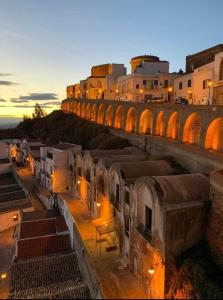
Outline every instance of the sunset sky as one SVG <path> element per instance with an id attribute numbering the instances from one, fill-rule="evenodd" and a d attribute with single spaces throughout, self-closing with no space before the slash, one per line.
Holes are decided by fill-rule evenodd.
<path id="1" fill-rule="evenodd" d="M 32 113 L 35 102 L 42 104 L 48 112 L 58 107 L 61 100 L 65 98 L 65 90 L 66 86 L 89 76 L 91 66 L 106 63 L 124 63 L 128 68 L 131 57 L 143 54 L 152 54 L 170 62 L 170 71 L 177 71 L 185 66 L 185 56 L 223 42 L 223 0 L 207 0 L 186 1 L 172 0 L 168 1 L 132 0 L 85 0 L 0 0 L 0 105 L 1 109 L 0 117 L 15 116 Z"/>

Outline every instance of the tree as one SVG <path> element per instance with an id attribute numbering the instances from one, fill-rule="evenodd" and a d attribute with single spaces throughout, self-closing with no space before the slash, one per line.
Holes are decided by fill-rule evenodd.
<path id="1" fill-rule="evenodd" d="M 45 111 L 44 111 L 38 103 L 37 104 L 36 102 L 35 107 L 33 115 L 32 113 L 33 119 L 39 119 L 45 117 L 46 115 Z"/>

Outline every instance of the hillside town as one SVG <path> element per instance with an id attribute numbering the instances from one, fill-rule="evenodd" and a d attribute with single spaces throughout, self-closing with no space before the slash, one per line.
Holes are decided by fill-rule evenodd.
<path id="1" fill-rule="evenodd" d="M 127 141 L 129 146 L 116 144 L 111 147 L 92 149 L 64 138 L 58 143 L 49 145 L 39 138 L 35 139 L 25 136 L 20 139 L 5 139 L 0 141 L 0 250 L 2 254 L 0 262 L 0 298 L 17 299 L 192 299 L 213 298 L 222 299 L 223 293 L 222 287 L 223 245 L 222 233 L 223 217 L 223 43 L 186 57 L 185 71 L 169 73 L 169 62 L 152 55 L 137 56 L 131 59 L 131 73 L 127 74 L 124 64 L 109 64 L 93 66 L 89 77 L 66 87 L 67 97 L 61 102 L 61 113 L 83 120 L 84 124 L 97 124 L 99 128 L 106 128 L 111 135 Z M 193 278 L 193 274 L 199 274 L 199 285 Z M 101 139 L 106 140 L 106 132 Z M 207 275 L 202 267 L 208 269 Z"/>

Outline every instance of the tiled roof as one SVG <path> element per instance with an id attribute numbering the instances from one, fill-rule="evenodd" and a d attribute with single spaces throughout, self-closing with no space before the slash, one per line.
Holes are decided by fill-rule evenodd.
<path id="1" fill-rule="evenodd" d="M 12 184 L 16 184 L 17 183 L 15 179 L 11 173 L 7 174 L 0 174 L 0 186 L 8 185 Z"/>
<path id="2" fill-rule="evenodd" d="M 0 203 L 8 202 L 27 198 L 23 190 L 18 190 L 20 191 L 11 192 L 13 193 L 1 194 L 0 197 Z"/>
<path id="3" fill-rule="evenodd" d="M 71 149 L 77 147 L 77 145 L 76 144 L 62 143 L 61 144 L 57 144 L 52 146 L 52 148 L 55 148 L 60 150 L 64 150 Z"/>
<path id="4" fill-rule="evenodd" d="M 22 223 L 20 225 L 20 239 L 30 238 L 43 236 L 45 235 L 49 235 L 56 234 L 55 219 L 44 219 L 46 220 L 33 221 Z"/>
<path id="5" fill-rule="evenodd" d="M 56 224 L 56 229 L 57 233 L 59 233 L 67 231 L 68 229 L 67 225 L 63 216 L 58 216 L 58 218 L 57 216 L 55 220 Z"/>
<path id="6" fill-rule="evenodd" d="M 3 158 L 5 159 L 0 159 L 0 164 L 9 163 L 10 163 L 10 160 L 7 158 Z"/>
<path id="7" fill-rule="evenodd" d="M 17 258 L 18 260 L 22 260 L 36 257 L 50 255 L 50 254 L 66 252 L 71 250 L 71 248 L 69 234 L 65 234 L 67 235 L 57 235 L 47 236 L 29 239 L 19 240 L 17 242 Z"/>
<path id="8" fill-rule="evenodd" d="M 4 194 L 7 193 L 21 190 L 21 187 L 17 184 L 15 185 L 13 185 L 5 187 L 0 187 L 0 194 Z"/>
<path id="9" fill-rule="evenodd" d="M 56 209 L 52 209 L 48 210 L 37 211 L 27 212 L 23 212 L 22 221 L 23 222 L 37 220 L 45 219 L 50 218 L 55 218 L 53 217 L 59 216 L 59 211 Z"/>

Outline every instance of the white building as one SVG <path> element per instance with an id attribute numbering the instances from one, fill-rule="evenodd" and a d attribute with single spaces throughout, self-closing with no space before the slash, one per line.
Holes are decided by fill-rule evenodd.
<path id="1" fill-rule="evenodd" d="M 175 78 L 174 83 L 174 99 L 183 98 L 188 99 L 190 104 L 201 105 L 199 104 L 208 105 L 216 105 L 223 105 L 223 45 L 218 45 L 211 48 L 187 57 L 186 60 L 186 68 L 187 72 L 179 75 Z"/>
<path id="2" fill-rule="evenodd" d="M 43 186 L 49 191 L 54 192 L 52 193 L 64 192 L 71 189 L 70 182 L 70 164 L 69 166 L 70 158 L 70 152 L 80 151 L 81 147 L 80 145 L 71 144 L 67 143 L 62 143 L 49 147 L 41 147 L 40 152 L 41 173 L 41 177 L 40 181 Z"/>

